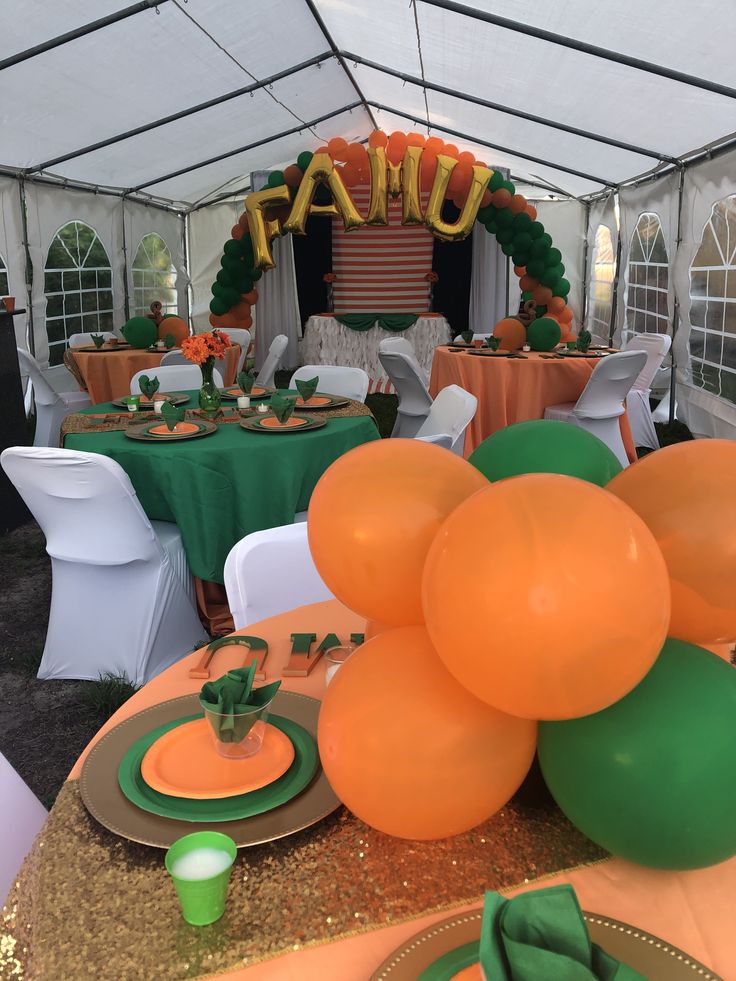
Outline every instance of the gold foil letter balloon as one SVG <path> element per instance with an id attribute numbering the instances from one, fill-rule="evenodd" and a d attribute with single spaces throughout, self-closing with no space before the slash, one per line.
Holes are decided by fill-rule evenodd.
<path id="1" fill-rule="evenodd" d="M 366 223 L 355 206 L 346 187 L 329 154 L 319 153 L 313 156 L 300 184 L 289 217 L 283 226 L 284 231 L 299 234 L 306 234 L 306 223 L 308 215 L 341 216 L 346 231 L 362 226 Z M 328 205 L 313 205 L 313 199 L 319 184 L 325 184 L 331 191 L 335 203 Z"/>
<path id="2" fill-rule="evenodd" d="M 267 221 L 264 216 L 264 207 L 290 203 L 289 192 L 286 184 L 275 188 L 270 187 L 248 195 L 245 200 L 245 206 L 248 219 L 248 225 L 253 245 L 254 259 L 254 266 L 259 269 L 272 269 L 275 265 L 270 245 L 272 239 L 283 234 L 282 230 L 277 220 Z"/>
<path id="3" fill-rule="evenodd" d="M 475 222 L 482 198 L 492 174 L 491 170 L 483 166 L 474 165 L 472 169 L 473 173 L 467 198 L 458 219 L 455 223 L 448 223 L 442 219 L 441 212 L 451 175 L 458 161 L 441 154 L 437 158 L 437 168 L 424 219 L 427 226 L 436 237 L 444 241 L 460 241 L 469 235 Z"/>

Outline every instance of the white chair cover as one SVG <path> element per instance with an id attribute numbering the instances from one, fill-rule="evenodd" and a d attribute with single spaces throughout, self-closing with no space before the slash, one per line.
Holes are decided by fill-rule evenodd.
<path id="1" fill-rule="evenodd" d="M 93 333 L 80 333 L 71 334 L 68 339 L 68 346 L 72 349 L 94 345 L 93 337 Z M 113 332 L 105 331 L 101 331 L 95 335 L 101 334 L 106 342 L 116 336 Z"/>
<path id="2" fill-rule="evenodd" d="M 192 601 L 193 589 L 178 529 L 169 522 L 150 522 L 140 504 L 129 479 L 118 463 L 100 454 L 58 449 L 12 447 L 1 453 L 0 463 L 43 531 L 52 565 L 52 594 L 48 630 L 38 678 L 95 679 L 106 672 L 123 675 L 140 686 L 200 644 L 204 633 Z"/>
<path id="3" fill-rule="evenodd" d="M 0 836 L 2 843 L 0 850 L 0 906 L 4 903 L 22 863 L 47 817 L 46 810 L 4 756 L 0 753 Z"/>
<path id="4" fill-rule="evenodd" d="M 379 348 L 379 359 L 397 393 L 399 400 L 398 413 L 391 437 L 414 437 L 429 413 L 432 403 L 424 374 L 419 367 L 415 359 L 396 349 L 386 348 L 382 344 Z"/>
<path id="5" fill-rule="evenodd" d="M 624 468 L 629 463 L 620 433 L 619 417 L 624 413 L 624 401 L 634 382 L 646 363 L 647 356 L 644 351 L 630 351 L 609 355 L 597 365 L 577 402 L 550 406 L 545 409 L 544 418 L 568 422 L 588 430 L 608 445 Z"/>
<path id="6" fill-rule="evenodd" d="M 247 535 L 232 548 L 226 560 L 224 574 L 226 594 L 236 629 L 242 629 L 250 624 L 287 611 L 294 607 L 334 599 L 333 595 L 322 580 L 313 562 L 308 542 L 306 521 L 294 524 L 272 528 Z"/>
<path id="7" fill-rule="evenodd" d="M 649 401 L 652 385 L 671 346 L 671 337 L 666 334 L 636 334 L 623 346 L 625 351 L 638 350 L 647 352 L 646 364 L 635 381 L 626 399 L 627 409 L 635 445 L 655 449 L 660 448 Z"/>
<path id="8" fill-rule="evenodd" d="M 228 329 L 223 332 L 227 333 L 232 343 L 236 343 L 240 345 L 241 351 L 238 363 L 236 374 L 242 371 L 246 358 L 248 350 L 251 344 L 251 335 L 249 330 L 245 329 Z"/>
<path id="9" fill-rule="evenodd" d="M 314 364 L 301 366 L 292 374 L 289 384 L 290 389 L 295 388 L 297 380 L 307 380 L 319 376 L 319 391 L 329 394 L 364 402 L 367 395 L 370 382 L 368 374 L 362 368 L 332 365 Z"/>
<path id="10" fill-rule="evenodd" d="M 415 362 L 418 373 L 420 377 L 428 388 L 429 382 L 429 372 L 422 367 L 417 357 L 415 347 L 408 338 L 402 336 L 386 338 L 379 342 L 379 351 L 398 352 L 404 354 Z"/>
<path id="11" fill-rule="evenodd" d="M 140 379 L 143 374 L 151 378 L 157 377 L 160 381 L 159 392 L 168 392 L 199 389 L 202 383 L 202 377 L 199 365 L 189 363 L 185 365 L 175 364 L 146 369 L 135 373 L 131 378 L 130 389 L 132 395 L 141 394 Z M 221 388 L 224 384 L 221 373 L 216 367 L 213 372 L 213 379 L 216 386 Z"/>
<path id="12" fill-rule="evenodd" d="M 163 367 L 173 365 L 185 365 L 189 366 L 193 363 L 188 359 L 187 359 L 181 350 L 174 349 L 165 353 L 162 357 L 160 363 L 160 367 Z"/>
<path id="13" fill-rule="evenodd" d="M 281 364 L 282 359 L 287 348 L 289 341 L 286 335 L 281 334 L 276 336 L 271 343 L 267 356 L 262 366 L 257 375 L 257 383 L 261 386 L 269 388 L 274 386 L 275 374 Z"/>
<path id="14" fill-rule="evenodd" d="M 464 435 L 477 410 L 477 398 L 457 385 L 450 385 L 441 390 L 431 406 L 429 413 L 417 432 L 416 437 L 422 439 L 443 436 L 450 440 L 448 448 L 459 455 L 464 456 Z M 447 445 L 447 440 L 435 440 L 442 445 Z"/>
<path id="15" fill-rule="evenodd" d="M 28 376 L 33 389 L 36 408 L 36 428 L 33 446 L 40 447 L 50 446 L 59 447 L 61 424 L 66 416 L 90 405 L 90 398 L 86 392 L 76 391 L 58 393 L 52 387 L 37 361 L 25 350 L 18 348 L 17 350 L 21 372 Z"/>

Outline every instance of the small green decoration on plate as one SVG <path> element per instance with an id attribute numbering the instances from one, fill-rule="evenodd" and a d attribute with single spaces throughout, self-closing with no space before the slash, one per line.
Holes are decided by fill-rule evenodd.
<path id="1" fill-rule="evenodd" d="M 176 339 L 174 335 L 170 333 L 167 333 L 164 338 L 164 341 L 166 349 L 169 350 L 174 347 L 176 343 Z"/>
<path id="2" fill-rule="evenodd" d="M 158 390 L 160 385 L 160 380 L 154 375 L 151 379 L 146 375 L 141 375 L 139 381 L 141 391 L 148 399 L 152 399 L 154 395 Z"/>
<path id="3" fill-rule="evenodd" d="M 319 383 L 319 377 L 315 376 L 314 378 L 306 380 L 296 380 L 296 387 L 304 403 L 308 403 L 315 393 Z"/>
<path id="4" fill-rule="evenodd" d="M 472 344 L 474 337 L 474 333 L 471 331 L 463 331 L 460 335 L 464 343 L 469 345 Z"/>
<path id="5" fill-rule="evenodd" d="M 200 694 L 200 702 L 219 742 L 241 742 L 248 734 L 253 725 L 266 711 L 281 685 L 281 680 L 253 689 L 253 684 L 257 663 L 254 659 L 249 667 L 232 670 L 216 681 L 206 683 L 202 688 Z"/>
<path id="6" fill-rule="evenodd" d="M 102 347 L 105 342 L 104 335 L 100 334 L 90 334 L 91 338 L 96 348 L 99 349 Z"/>
<path id="7" fill-rule="evenodd" d="M 500 343 L 501 339 L 491 334 L 485 339 L 485 343 L 487 347 L 494 351 L 498 350 Z"/>
<path id="8" fill-rule="evenodd" d="M 255 382 L 255 376 L 252 372 L 246 371 L 241 371 L 237 376 L 237 384 L 245 396 L 250 396 Z"/>
<path id="9" fill-rule="evenodd" d="M 161 414 L 169 431 L 174 431 L 178 423 L 183 422 L 185 418 L 185 409 L 176 407 L 167 401 L 162 404 L 161 410 Z"/>
<path id="10" fill-rule="evenodd" d="M 590 332 L 583 327 L 578 333 L 577 342 L 577 349 L 583 353 L 587 353 L 592 340 L 592 336 Z"/>
<path id="11" fill-rule="evenodd" d="M 276 393 L 270 398 L 270 407 L 279 422 L 283 425 L 286 423 L 292 414 L 295 407 L 295 398 L 290 398 L 284 397 Z"/>

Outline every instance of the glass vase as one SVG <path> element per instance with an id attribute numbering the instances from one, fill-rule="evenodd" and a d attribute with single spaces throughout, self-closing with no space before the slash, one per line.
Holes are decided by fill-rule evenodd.
<path id="1" fill-rule="evenodd" d="M 201 364 L 202 381 L 202 385 L 199 392 L 199 406 L 201 411 L 207 415 L 214 416 L 220 408 L 221 402 L 221 394 L 213 379 L 213 372 L 215 359 L 210 357 Z"/>

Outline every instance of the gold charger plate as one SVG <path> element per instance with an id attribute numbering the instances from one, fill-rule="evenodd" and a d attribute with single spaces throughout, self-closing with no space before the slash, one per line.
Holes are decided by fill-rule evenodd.
<path id="1" fill-rule="evenodd" d="M 347 406 L 350 401 L 347 397 L 336 396 L 323 392 L 315 392 L 313 398 L 317 401 L 313 402 L 311 399 L 305 404 L 299 395 L 296 401 L 295 408 L 296 412 L 309 411 L 316 411 L 332 409 Z"/>
<path id="2" fill-rule="evenodd" d="M 130 351 L 130 345 L 119 343 L 119 344 L 111 346 L 104 345 L 98 348 L 94 344 L 70 349 L 72 352 L 93 353 L 99 352 L 106 353 L 122 350 Z"/>
<path id="3" fill-rule="evenodd" d="M 266 414 L 258 414 L 241 419 L 240 426 L 244 429 L 254 432 L 277 434 L 307 432 L 326 426 L 326 419 L 311 417 L 307 418 L 296 415 L 292 415 L 288 421 L 299 420 L 299 425 L 274 426 L 272 422 L 276 417 L 271 413 Z"/>
<path id="4" fill-rule="evenodd" d="M 93 748 L 84 764 L 80 780 L 80 791 L 83 802 L 93 818 L 113 833 L 139 843 L 159 848 L 167 848 L 182 836 L 196 831 L 213 830 L 229 835 L 239 847 L 253 846 L 282 838 L 316 824 L 341 806 L 321 767 L 308 787 L 299 795 L 280 807 L 253 817 L 230 822 L 197 823 L 168 819 L 143 811 L 127 800 L 119 787 L 117 776 L 120 762 L 132 743 L 160 725 L 200 711 L 199 693 L 170 700 L 144 710 L 124 721 L 105 734 Z M 316 740 L 320 701 L 304 695 L 279 691 L 272 704 L 273 711 L 301 725 Z"/>
<path id="5" fill-rule="evenodd" d="M 195 426 L 195 430 L 177 434 L 173 432 L 153 434 L 149 431 L 153 429 L 162 429 L 166 426 L 158 417 L 155 421 L 148 422 L 141 426 L 132 426 L 125 430 L 126 437 L 134 440 L 155 443 L 190 440 L 209 435 L 217 431 L 217 424 L 207 421 L 187 421 L 187 425 Z"/>
<path id="6" fill-rule="evenodd" d="M 721 977 L 684 952 L 655 936 L 628 924 L 596 913 L 583 912 L 591 939 L 613 957 L 629 965 L 651 981 L 725 981 Z M 370 981 L 415 981 L 440 958 L 461 946 L 480 941 L 482 909 L 446 919 L 416 934 L 393 952 L 371 976 Z"/>
<path id="7" fill-rule="evenodd" d="M 156 392 L 156 398 L 160 399 L 164 399 L 175 406 L 179 406 L 188 403 L 190 399 L 190 395 L 182 392 L 168 392 L 160 393 Z M 120 408 L 127 409 L 128 402 L 125 400 L 131 396 L 125 396 L 112 400 L 113 405 Z M 153 411 L 153 402 L 155 401 L 146 398 L 140 402 L 140 409 L 144 411 Z"/>

